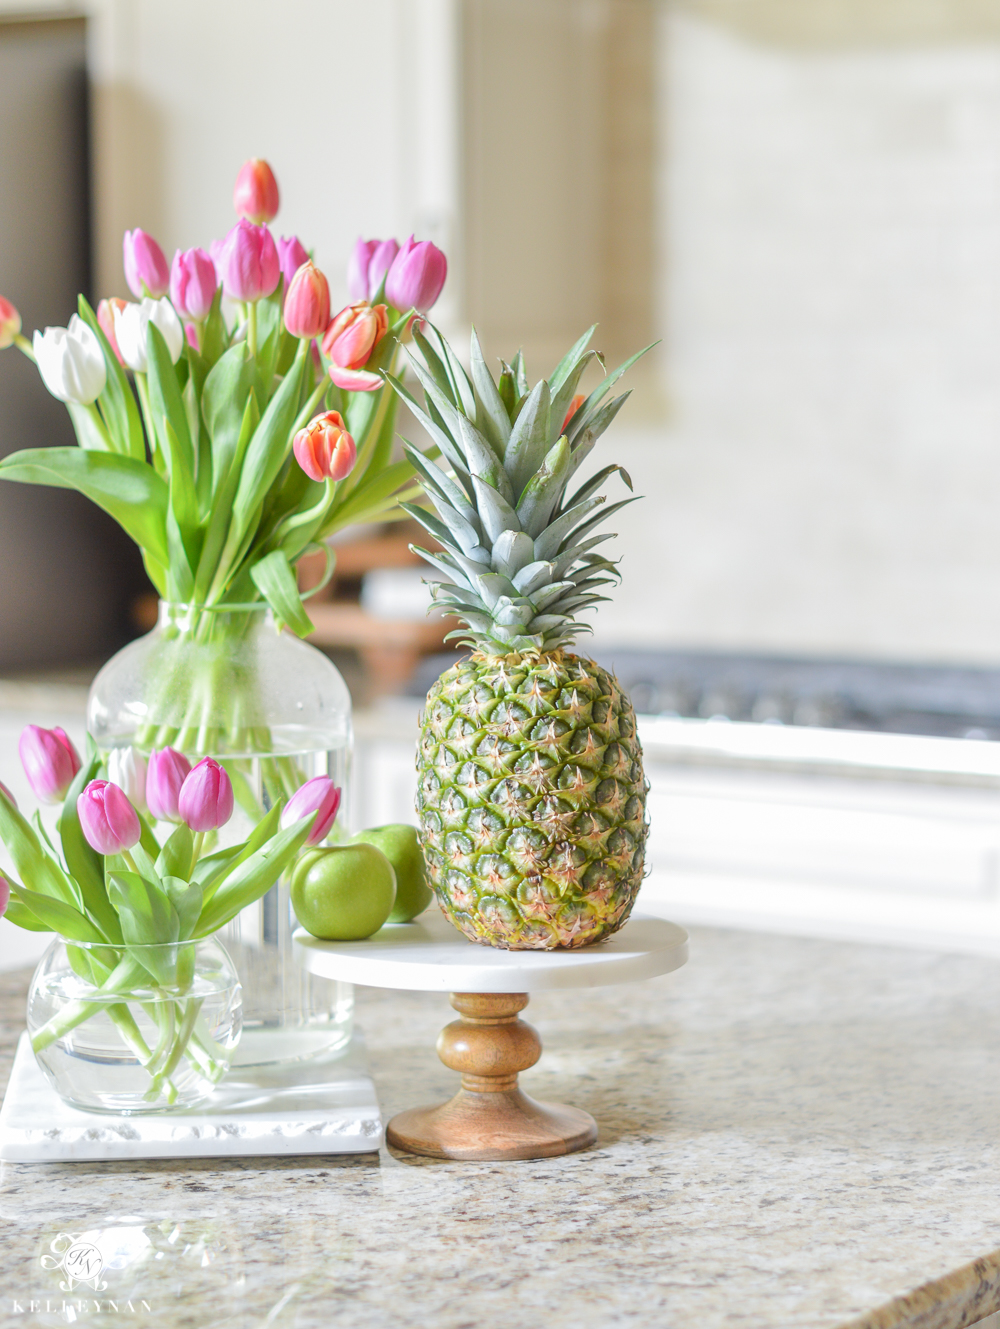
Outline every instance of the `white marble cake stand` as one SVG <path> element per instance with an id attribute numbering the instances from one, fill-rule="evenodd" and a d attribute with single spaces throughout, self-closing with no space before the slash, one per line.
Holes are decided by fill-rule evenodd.
<path id="1" fill-rule="evenodd" d="M 571 951 L 506 951 L 470 943 L 435 907 L 410 924 L 387 925 L 367 941 L 319 941 L 300 928 L 294 935 L 305 967 L 315 974 L 367 986 L 445 992 L 462 1019 L 447 1026 L 438 1037 L 437 1052 L 445 1064 L 462 1075 L 462 1089 L 447 1104 L 407 1110 L 393 1117 L 386 1130 L 386 1141 L 398 1148 L 423 1155 L 472 1160 L 527 1159 L 574 1152 L 595 1142 L 598 1128 L 592 1116 L 574 1107 L 534 1101 L 517 1088 L 518 1073 L 536 1064 L 542 1048 L 536 1030 L 518 1018 L 533 992 L 558 988 L 593 987 L 650 978 L 680 968 L 687 959 L 687 932 L 664 919 L 633 915 L 623 929 L 605 942 Z"/>

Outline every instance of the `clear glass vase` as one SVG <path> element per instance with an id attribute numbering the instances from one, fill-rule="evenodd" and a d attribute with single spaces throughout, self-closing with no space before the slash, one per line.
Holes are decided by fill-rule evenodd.
<path id="1" fill-rule="evenodd" d="M 87 728 L 102 752 L 131 745 L 145 753 L 170 745 L 194 761 L 209 755 L 221 761 L 233 781 L 237 807 L 231 822 L 220 832 L 216 848 L 241 841 L 278 798 L 287 798 L 310 777 L 328 774 L 343 791 L 343 803 L 330 839 L 347 836 L 350 826 L 351 699 L 341 674 L 321 651 L 276 628 L 272 612 L 262 603 L 209 608 L 161 602 L 157 628 L 115 655 L 95 678 L 88 701 Z M 334 1053 L 350 1042 L 353 1014 L 353 987 L 308 974 L 298 962 L 291 939 L 296 924 L 285 878 L 219 933 L 237 968 L 243 987 L 244 1034 L 234 1065 L 268 1065 Z"/>
<path id="2" fill-rule="evenodd" d="M 27 1024 L 37 1062 L 57 1093 L 76 1108 L 128 1115 L 191 1107 L 207 1099 L 229 1068 L 242 1030 L 241 987 L 234 964 L 216 938 L 177 943 L 120 947 L 55 938 L 39 963 L 28 991 Z"/>

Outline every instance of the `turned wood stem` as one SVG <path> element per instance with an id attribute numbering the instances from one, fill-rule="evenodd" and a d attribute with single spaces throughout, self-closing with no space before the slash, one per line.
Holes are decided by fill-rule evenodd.
<path id="1" fill-rule="evenodd" d="M 588 1147 L 597 1139 L 597 1125 L 587 1113 L 560 1104 L 536 1102 L 518 1088 L 518 1073 L 536 1064 L 541 1054 L 541 1042 L 534 1028 L 517 1017 L 529 1002 L 526 993 L 504 994 L 452 993 L 449 1000 L 461 1017 L 444 1028 L 437 1041 L 438 1054 L 445 1065 L 461 1074 L 461 1089 L 448 1103 L 402 1111 L 387 1124 L 386 1139 L 395 1148 L 433 1157 L 474 1160 L 510 1160 L 548 1157 Z"/>
<path id="2" fill-rule="evenodd" d="M 527 994 L 486 994 L 452 993 L 449 1001 L 462 1017 L 443 1028 L 437 1040 L 438 1055 L 444 1064 L 462 1075 L 462 1087 L 468 1091 L 482 1093 L 507 1091 L 516 1087 L 519 1073 L 533 1066 L 539 1059 L 542 1049 L 541 1042 L 533 1027 L 518 1018 L 518 1013 L 526 1007 L 529 999 Z"/>

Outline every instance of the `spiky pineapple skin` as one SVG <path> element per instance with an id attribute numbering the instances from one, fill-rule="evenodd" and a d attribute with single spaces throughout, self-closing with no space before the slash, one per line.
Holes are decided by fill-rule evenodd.
<path id="1" fill-rule="evenodd" d="M 592 944 L 617 931 L 629 916 L 644 874 L 647 789 L 633 708 L 614 676 L 587 658 L 561 652 L 491 657 L 476 654 L 447 670 L 429 691 L 417 752 L 418 787 L 416 800 L 422 847 L 438 903 L 457 928 L 473 941 L 509 950 L 573 948 Z"/>

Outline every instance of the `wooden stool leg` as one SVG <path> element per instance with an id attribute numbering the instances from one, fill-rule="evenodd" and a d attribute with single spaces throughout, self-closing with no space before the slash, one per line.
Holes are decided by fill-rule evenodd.
<path id="1" fill-rule="evenodd" d="M 582 1149 L 597 1141 L 597 1126 L 592 1116 L 578 1109 L 558 1104 L 536 1102 L 518 1088 L 518 1073 L 537 1063 L 542 1045 L 535 1030 L 517 1016 L 528 1004 L 528 994 L 451 994 L 450 1001 L 462 1018 L 448 1025 L 439 1036 L 436 1049 L 444 1064 L 462 1074 L 462 1087 L 452 1100 L 440 1106 L 406 1110 L 392 1118 L 386 1130 L 386 1141 L 393 1147 L 420 1155 L 467 1160 L 520 1160 L 559 1155 Z"/>

